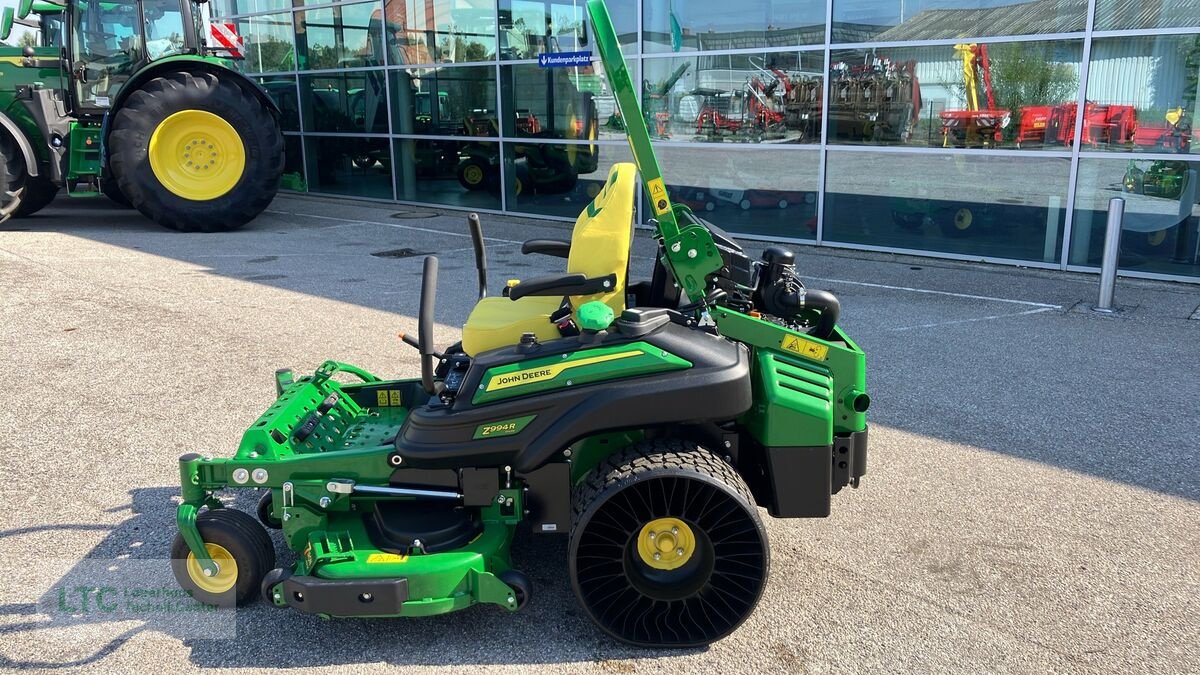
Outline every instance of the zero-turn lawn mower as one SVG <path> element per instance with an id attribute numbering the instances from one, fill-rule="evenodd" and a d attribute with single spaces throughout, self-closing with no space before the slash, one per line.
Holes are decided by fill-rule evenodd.
<path id="1" fill-rule="evenodd" d="M 172 556 L 177 581 L 201 601 L 232 606 L 259 595 L 273 605 L 327 617 L 407 617 L 440 614 L 484 603 L 515 612 L 528 604 L 533 591 L 529 578 L 513 567 L 509 549 L 517 526 L 569 538 L 569 582 L 588 616 L 613 637 L 637 645 L 680 647 L 710 643 L 729 634 L 749 616 L 764 591 L 769 571 L 768 540 L 758 506 L 779 518 L 828 516 L 832 494 L 858 483 L 867 466 L 865 355 L 837 325 L 839 306 L 833 294 L 801 285 L 791 252 L 772 247 L 754 261 L 725 233 L 669 200 L 614 30 L 602 0 L 589 0 L 599 51 L 621 109 L 637 164 L 616 164 L 601 192 L 578 218 L 570 241 L 530 240 L 522 251 L 565 258 L 565 273 L 508 284 L 502 296 L 486 298 L 486 260 L 478 217 L 470 216 L 482 295 L 463 327 L 462 341 L 440 352 L 432 342 L 437 258 L 425 258 L 417 338 L 402 337 L 421 352 L 421 378 L 385 380 L 352 365 L 329 361 L 307 377 L 276 371 L 277 400 L 247 430 L 233 458 L 180 457 L 182 495 Z M 651 280 L 627 280 L 638 170 L 656 216 L 660 254 Z M 257 517 L 223 506 L 215 492 L 227 488 L 263 488 Z M 276 569 L 274 548 L 265 527 L 280 528 L 296 564 Z"/>

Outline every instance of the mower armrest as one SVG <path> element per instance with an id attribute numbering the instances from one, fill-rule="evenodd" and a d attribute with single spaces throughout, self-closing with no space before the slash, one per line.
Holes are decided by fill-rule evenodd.
<path id="1" fill-rule="evenodd" d="M 510 287 L 508 297 L 514 301 L 526 296 L 569 296 L 588 295 L 610 291 L 616 286 L 616 275 L 612 274 L 595 278 L 589 278 L 582 274 L 576 273 L 541 277 L 525 281 Z"/>
<path id="2" fill-rule="evenodd" d="M 524 241 L 521 250 L 522 254 L 542 254 L 562 258 L 568 258 L 571 246 L 570 241 L 541 239 Z"/>

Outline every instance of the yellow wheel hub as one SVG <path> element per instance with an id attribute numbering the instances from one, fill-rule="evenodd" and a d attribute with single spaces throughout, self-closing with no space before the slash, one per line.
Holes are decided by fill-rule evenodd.
<path id="1" fill-rule="evenodd" d="M 483 169 L 477 165 L 471 164 L 464 168 L 463 176 L 466 181 L 467 182 L 472 185 L 476 185 L 482 182 L 484 177 Z"/>
<path id="2" fill-rule="evenodd" d="M 238 570 L 237 564 L 231 553 L 222 546 L 212 543 L 204 543 L 210 556 L 219 568 L 216 574 L 212 576 L 206 576 L 194 554 L 189 552 L 186 562 L 186 567 L 190 580 L 201 590 L 207 593 L 218 594 L 231 590 L 236 585 Z"/>
<path id="3" fill-rule="evenodd" d="M 224 119 L 213 113 L 200 110 L 185 110 L 170 115 L 161 122 L 151 135 L 148 151 L 149 161 L 155 176 L 164 187 L 175 195 L 189 200 L 206 201 L 218 198 L 232 190 L 242 177 L 246 166 L 245 149 L 237 130 Z"/>
<path id="4" fill-rule="evenodd" d="M 637 542 L 637 548 L 639 556 L 643 562 L 654 569 L 665 570 L 674 570 L 686 564 L 695 552 L 696 542 L 693 532 L 687 524 L 677 518 L 657 518 L 644 525 L 639 534 Z"/>
<path id="5" fill-rule="evenodd" d="M 1147 235 L 1147 242 L 1150 246 L 1155 247 L 1162 245 L 1166 241 L 1167 235 L 1167 230 L 1160 230 L 1158 231 L 1152 232 Z"/>
<path id="6" fill-rule="evenodd" d="M 964 208 L 960 208 L 956 213 L 954 217 L 954 226 L 959 230 L 966 230 L 970 228 L 973 221 L 973 215 L 970 209 Z"/>

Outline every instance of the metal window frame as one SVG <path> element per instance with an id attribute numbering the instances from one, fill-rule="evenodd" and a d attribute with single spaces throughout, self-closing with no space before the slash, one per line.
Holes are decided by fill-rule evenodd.
<path id="1" fill-rule="evenodd" d="M 814 153 L 818 159 L 816 216 L 817 228 L 814 238 L 770 236 L 744 232 L 746 239 L 819 247 L 901 254 L 948 260 L 975 261 L 1069 272 L 1096 273 L 1096 267 L 1069 263 L 1070 245 L 1081 178 L 1080 161 L 1200 161 L 1200 157 L 1154 152 L 1124 152 L 1081 148 L 1084 112 L 1090 82 L 1092 47 L 1096 40 L 1200 35 L 1200 26 L 1188 27 L 1095 30 L 1098 0 L 1087 0 L 1085 28 L 1081 31 L 994 36 L 982 35 L 922 40 L 834 42 L 834 0 L 825 0 L 824 43 L 711 50 L 645 51 L 645 6 L 650 0 L 635 0 L 637 14 L 635 43 L 621 48 L 641 81 L 646 63 L 650 60 L 786 53 L 821 53 L 824 65 L 820 134 L 816 142 L 799 144 L 728 144 L 675 140 L 654 141 L 656 147 L 740 152 L 753 151 Z M 1069 41 L 1082 43 L 1075 126 L 1071 148 L 990 149 L 858 144 L 835 142 L 829 136 L 830 65 L 834 51 L 944 47 L 966 42 L 1005 43 L 1050 42 Z M 826 195 L 830 154 L 843 152 L 943 155 L 973 155 L 1067 160 L 1068 166 L 1062 237 L 1057 263 L 833 241 L 827 237 Z M 497 143 L 501 156 L 513 144 L 624 146 L 624 139 L 600 138 L 596 140 L 525 138 L 507 135 L 501 123 L 498 136 L 463 136 L 394 133 L 390 73 L 384 73 L 389 133 L 316 132 L 308 129 L 301 113 L 299 130 L 285 133 L 299 138 L 305 177 L 308 171 L 307 138 L 316 137 L 387 138 L 395 172 L 397 140 Z M 293 77 L 298 101 L 302 76 L 318 76 L 358 72 L 490 66 L 494 82 L 497 117 L 504 119 L 503 66 L 536 65 L 538 59 L 507 59 L 500 53 L 500 1 L 493 3 L 495 23 L 495 50 L 491 59 L 458 63 L 444 62 L 390 64 L 385 33 L 384 65 L 331 69 L 300 70 L 296 59 L 296 70 L 253 73 L 253 77 Z M 364 0 L 336 0 L 328 2 L 229 15 L 220 18 L 234 20 L 291 14 L 293 51 L 299 12 L 362 4 Z M 519 214 L 509 200 L 506 168 L 502 159 L 500 169 L 500 210 L 440 204 L 438 208 L 501 215 Z M 1119 276 L 1200 284 L 1200 276 L 1193 276 L 1119 270 Z M 393 199 L 351 196 L 345 198 L 418 206 L 428 204 L 401 199 L 393 173 Z M 641 224 L 646 213 L 639 193 L 636 221 Z M 571 222 L 567 217 L 530 214 L 549 221 Z M 375 0 L 381 16 L 385 16 L 385 0 Z"/>

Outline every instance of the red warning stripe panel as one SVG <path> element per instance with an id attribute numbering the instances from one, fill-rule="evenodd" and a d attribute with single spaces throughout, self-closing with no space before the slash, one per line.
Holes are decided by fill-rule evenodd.
<path id="1" fill-rule="evenodd" d="M 244 45 L 243 38 L 238 34 L 234 23 L 226 23 L 210 22 L 210 34 L 214 42 L 220 47 L 228 51 L 233 58 L 241 58 L 244 56 L 242 51 Z"/>

